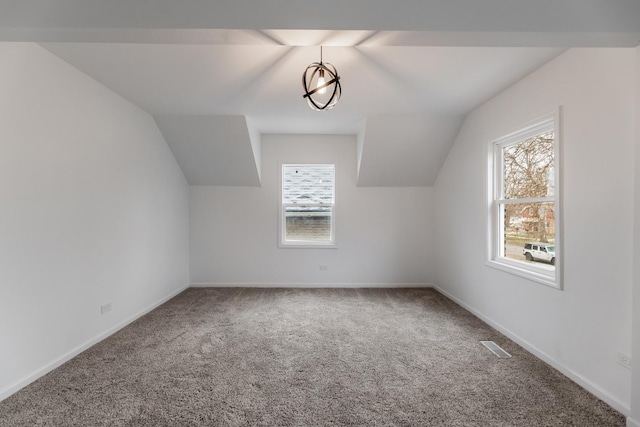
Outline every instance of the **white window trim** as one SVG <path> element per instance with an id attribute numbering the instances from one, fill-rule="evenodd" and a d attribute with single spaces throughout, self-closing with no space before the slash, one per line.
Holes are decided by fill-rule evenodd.
<path id="1" fill-rule="evenodd" d="M 563 170 L 561 127 L 561 108 L 559 107 L 552 112 L 521 126 L 515 131 L 491 141 L 487 145 L 487 233 L 487 248 L 486 265 L 554 288 L 559 290 L 563 290 L 563 255 L 562 232 L 563 216 L 562 189 L 561 185 Z M 551 121 L 554 134 L 554 197 L 546 197 L 516 200 L 518 203 L 527 202 L 554 201 L 556 207 L 555 218 L 555 240 L 556 250 L 555 271 L 550 271 L 525 263 L 499 256 L 502 235 L 499 210 L 500 204 L 505 200 L 496 200 L 496 195 L 500 193 L 501 180 L 495 178 L 495 168 L 501 164 L 501 150 L 496 148 L 526 139 L 538 135 L 548 129 Z"/>
<path id="2" fill-rule="evenodd" d="M 335 164 L 324 163 L 320 164 L 310 163 L 280 163 L 279 194 L 278 247 L 285 249 L 335 249 L 338 247 L 336 243 L 336 200 L 337 196 L 336 191 L 336 179 L 337 173 Z M 306 203 L 302 205 L 291 203 L 282 203 L 283 193 L 284 165 L 289 166 L 297 166 L 301 167 L 308 166 L 332 166 L 334 169 L 334 175 L 333 188 L 334 198 L 333 203 Z M 309 241 L 288 241 L 284 238 L 285 232 L 285 220 L 284 209 L 289 206 L 331 206 L 331 241 L 325 241 L 315 242 Z"/>

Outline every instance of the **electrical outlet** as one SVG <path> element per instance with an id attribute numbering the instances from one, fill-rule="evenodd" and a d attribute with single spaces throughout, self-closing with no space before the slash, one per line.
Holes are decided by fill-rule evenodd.
<path id="1" fill-rule="evenodd" d="M 319 265 L 319 269 L 322 271 L 326 271 L 328 270 L 328 266 L 326 265 Z"/>
<path id="2" fill-rule="evenodd" d="M 110 311 L 112 308 L 111 302 L 104 304 L 100 306 L 100 310 L 101 314 L 104 314 Z"/>
<path id="3" fill-rule="evenodd" d="M 633 368 L 632 367 L 632 361 L 630 356 L 621 352 L 617 352 L 617 363 L 629 369 Z"/>

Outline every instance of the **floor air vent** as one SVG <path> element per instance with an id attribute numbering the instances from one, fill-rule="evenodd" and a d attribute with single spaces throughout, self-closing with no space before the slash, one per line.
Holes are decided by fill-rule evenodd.
<path id="1" fill-rule="evenodd" d="M 513 357 L 494 342 L 492 341 L 480 341 L 481 345 L 482 344 L 498 357 L 501 358 L 508 358 Z"/>

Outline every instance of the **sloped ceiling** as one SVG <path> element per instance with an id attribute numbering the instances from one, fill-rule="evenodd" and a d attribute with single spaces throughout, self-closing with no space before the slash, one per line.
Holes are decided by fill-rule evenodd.
<path id="1" fill-rule="evenodd" d="M 435 181 L 437 173 L 449 150 L 450 144 L 454 139 L 463 120 L 457 116 L 417 115 L 402 115 L 392 116 L 369 116 L 363 130 L 363 138 L 358 140 L 358 186 L 430 186 Z"/>
<path id="2" fill-rule="evenodd" d="M 281 0 L 156 1 L 40 0 L 11 0 L 0 3 L 0 41 L 34 41 L 152 114 L 191 184 L 220 185 L 260 185 L 260 135 L 278 133 L 358 134 L 358 186 L 432 185 L 459 127 L 467 113 L 571 46 L 637 46 L 640 39 L 640 3 L 621 0 L 540 0 L 533 2 L 459 0 L 443 1 L 327 0 L 320 2 Z M 343 97 L 333 110 L 321 113 L 310 110 L 302 98 L 301 73 L 309 63 L 319 61 L 319 45 L 324 45 L 324 60 L 335 64 L 342 78 Z"/>
<path id="3" fill-rule="evenodd" d="M 183 171 L 190 185 L 217 185 L 230 186 L 234 185 L 243 186 L 260 186 L 259 170 L 255 167 L 258 163 L 253 149 L 246 119 L 244 116 L 207 116 L 185 115 L 155 115 L 154 119 Z"/>

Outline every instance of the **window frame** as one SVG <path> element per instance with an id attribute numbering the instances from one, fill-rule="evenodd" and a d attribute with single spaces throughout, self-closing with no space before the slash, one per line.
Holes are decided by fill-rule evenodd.
<path id="1" fill-rule="evenodd" d="M 334 163 L 281 163 L 280 168 L 279 195 L 279 211 L 278 244 L 278 248 L 311 249 L 332 249 L 337 248 L 336 239 L 336 166 Z M 299 167 L 301 168 L 310 167 L 329 166 L 333 168 L 333 180 L 332 184 L 333 190 L 333 198 L 332 203 L 306 203 L 302 205 L 295 203 L 284 203 L 283 200 L 285 167 Z M 298 241 L 286 240 L 285 236 L 286 230 L 286 207 L 298 206 L 311 207 L 320 206 L 324 207 L 329 206 L 331 209 L 331 220 L 330 241 L 318 241 L 302 240 Z"/>
<path id="2" fill-rule="evenodd" d="M 514 131 L 495 139 L 491 140 L 487 146 L 487 203 L 487 248 L 486 265 L 551 287 L 559 290 L 563 289 L 563 275 L 562 230 L 563 220 L 562 189 L 561 185 L 563 169 L 562 161 L 561 108 L 559 107 L 553 111 L 520 126 Z M 555 267 L 553 271 L 520 261 L 507 258 L 501 255 L 504 239 L 504 213 L 503 206 L 509 204 L 536 203 L 540 202 L 552 202 L 554 206 L 555 232 L 554 240 L 555 250 Z M 516 199 L 505 199 L 503 195 L 504 175 L 504 169 L 502 159 L 503 148 L 550 131 L 554 132 L 554 196 Z"/>

